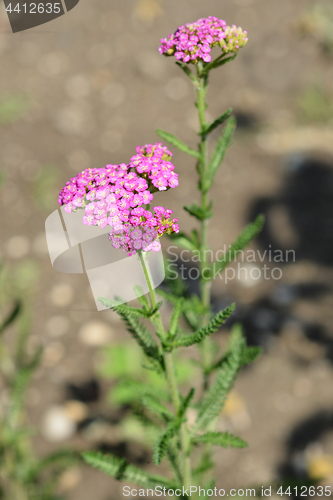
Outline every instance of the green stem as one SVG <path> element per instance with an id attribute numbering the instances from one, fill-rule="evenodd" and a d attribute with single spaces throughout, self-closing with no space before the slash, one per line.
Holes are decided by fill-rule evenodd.
<path id="1" fill-rule="evenodd" d="M 206 179 L 208 167 L 208 146 L 207 135 L 205 134 L 206 126 L 206 119 L 205 112 L 206 108 L 207 76 L 200 76 L 201 68 L 198 68 L 198 78 L 196 87 L 197 99 L 197 104 L 200 126 L 200 134 L 201 138 L 200 147 L 201 158 L 200 165 L 200 177 L 199 188 L 201 192 L 201 207 L 205 210 L 209 205 L 209 194 L 206 188 Z M 206 312 L 202 318 L 202 326 L 207 324 L 211 298 L 211 282 L 204 278 L 204 270 L 208 267 L 207 256 L 207 243 L 208 219 L 201 221 L 200 250 L 200 266 L 201 276 L 200 280 L 201 300 Z M 204 375 L 204 389 L 208 388 L 208 377 L 206 373 L 211 363 L 211 343 L 208 337 L 203 341 L 202 348 Z"/>
<path id="2" fill-rule="evenodd" d="M 163 351 L 163 356 L 165 365 L 166 375 L 169 385 L 173 404 L 176 416 L 179 414 L 181 406 L 181 402 L 172 353 Z M 191 485 L 191 479 L 192 475 L 191 470 L 191 463 L 189 455 L 189 437 L 187 428 L 185 423 L 182 423 L 180 431 L 180 441 L 182 461 L 182 474 L 183 484 L 185 488 L 189 488 Z M 150 270 L 146 252 L 139 251 L 138 253 L 147 283 L 149 291 L 152 309 L 156 307 L 157 301 Z M 158 329 L 159 337 L 166 340 L 167 336 L 165 332 L 161 315 L 159 310 L 155 315 L 156 325 Z"/>

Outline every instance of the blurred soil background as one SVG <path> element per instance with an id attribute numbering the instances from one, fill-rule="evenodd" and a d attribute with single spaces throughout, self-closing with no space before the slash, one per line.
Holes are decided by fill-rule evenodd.
<path id="1" fill-rule="evenodd" d="M 97 312 L 86 275 L 58 274 L 52 269 L 46 246 L 44 224 L 46 217 L 57 208 L 57 194 L 66 181 L 84 168 L 129 161 L 137 145 L 157 142 L 156 127 L 173 133 L 195 148 L 197 124 L 193 89 L 172 59 L 158 55 L 159 40 L 183 24 L 211 14 L 248 30 L 249 42 L 233 63 L 214 72 L 208 96 L 210 117 L 214 118 L 231 105 L 238 119 L 238 131 L 214 186 L 215 216 L 211 222 L 210 243 L 215 252 L 233 241 L 247 222 L 260 212 L 267 214 L 266 228 L 251 248 L 262 252 L 268 249 L 296 249 L 296 262 L 242 262 L 252 276 L 227 282 L 217 279 L 214 285 L 214 303 L 217 308 L 237 300 L 236 319 L 242 321 L 250 343 L 263 345 L 265 352 L 258 362 L 242 372 L 217 427 L 231 431 L 250 442 L 247 450 L 218 450 L 218 486 L 226 489 L 278 482 L 287 477 L 321 479 L 321 484 L 333 485 L 333 347 L 332 314 L 333 294 L 333 2 L 245 0 L 133 0 L 127 3 L 113 0 L 81 1 L 75 9 L 47 25 L 12 35 L 3 3 L 0 4 L 0 85 L 1 259 L 8 270 L 0 292 L 6 298 L 22 297 L 31 309 L 32 332 L 31 349 L 41 340 L 45 348 L 44 358 L 27 398 L 30 425 L 36 429 L 34 442 L 38 455 L 70 445 L 79 450 L 97 448 L 108 450 L 153 470 L 147 436 L 129 416 L 124 396 L 114 386 L 128 368 L 134 377 L 142 375 L 137 353 L 120 321 L 111 311 Z M 68 470 L 61 479 L 61 491 L 69 500 L 111 500 L 121 497 L 121 484 L 84 466 Z M 196 179 L 193 161 L 175 150 L 173 159 L 180 177 L 180 187 L 167 193 L 167 206 L 173 209 L 183 228 L 194 223 L 181 208 L 196 198 Z M 282 268 L 282 279 L 256 279 L 264 265 Z M 228 329 L 224 329 L 214 338 L 224 346 Z M 184 381 L 193 376 L 190 362 Z"/>

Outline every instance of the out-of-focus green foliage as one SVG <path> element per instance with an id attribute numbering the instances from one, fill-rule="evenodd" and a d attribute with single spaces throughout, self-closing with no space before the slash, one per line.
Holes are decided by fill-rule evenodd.
<path id="1" fill-rule="evenodd" d="M 135 403 L 140 400 L 147 387 L 149 387 L 149 392 L 168 398 L 168 386 L 166 380 L 157 373 L 145 368 L 145 357 L 140 348 L 137 344 L 129 343 L 113 345 L 103 348 L 102 355 L 102 361 L 98 369 L 99 373 L 102 377 L 117 381 L 110 391 L 107 399 L 113 404 L 119 405 Z M 182 362 L 177 364 L 177 376 L 179 383 L 185 384 L 193 379 L 197 370 L 194 364 L 189 360 L 182 359 Z"/>
<path id="2" fill-rule="evenodd" d="M 299 29 L 302 34 L 313 36 L 318 43 L 322 46 L 324 50 L 333 55 L 333 5 L 331 1 L 328 0 L 324 1 L 314 2 L 310 9 L 304 12 L 298 24 Z"/>
<path id="3" fill-rule="evenodd" d="M 57 187 L 57 183 L 59 176 L 58 171 L 53 165 L 48 165 L 43 167 L 39 170 L 32 183 L 32 197 L 35 204 L 38 209 L 42 210 L 46 210 L 51 209 L 54 205 L 54 199 L 57 199 L 58 192 Z"/>
<path id="4" fill-rule="evenodd" d="M 13 94 L 11 93 L 0 96 L 0 125 L 5 125 L 12 124 L 18 121 L 26 114 L 29 109 L 31 105 L 31 100 L 26 94 L 22 93 Z"/>
<path id="5" fill-rule="evenodd" d="M 41 361 L 42 351 L 41 347 L 37 347 L 32 354 L 28 348 L 28 344 L 31 326 L 29 313 L 20 301 L 5 302 L 3 294 L 0 298 L 0 374 L 3 385 L 0 396 L 0 500 L 61 500 L 56 492 L 58 478 L 67 467 L 77 460 L 74 453 L 61 450 L 42 459 L 37 458 L 33 450 L 31 439 L 35 431 L 27 426 L 25 407 L 27 389 Z M 14 345 L 9 347 L 6 341 L 7 330 L 11 330 L 10 334 L 15 340 Z M 2 267 L 0 273 L 0 283 L 4 281 Z"/>
<path id="6" fill-rule="evenodd" d="M 312 86 L 304 89 L 297 100 L 300 112 L 299 117 L 300 121 L 311 123 L 333 123 L 333 95 L 329 96 L 326 92 L 318 88 Z"/>

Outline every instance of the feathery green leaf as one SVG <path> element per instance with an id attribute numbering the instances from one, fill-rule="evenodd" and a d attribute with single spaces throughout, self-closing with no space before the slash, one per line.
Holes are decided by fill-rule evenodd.
<path id="1" fill-rule="evenodd" d="M 162 139 L 168 142 L 173 146 L 177 148 L 181 151 L 187 154 L 196 158 L 200 158 L 200 153 L 199 155 L 198 151 L 192 149 L 172 134 L 159 129 L 157 129 L 156 132 Z"/>
<path id="2" fill-rule="evenodd" d="M 197 444 L 201 443 L 210 444 L 223 447 L 225 448 L 230 447 L 239 448 L 243 448 L 248 446 L 246 442 L 234 435 L 227 432 L 208 432 L 202 435 L 195 436 L 191 439 L 193 444 Z"/>
<path id="3" fill-rule="evenodd" d="M 234 117 L 231 117 L 227 123 L 217 143 L 214 151 L 212 155 L 208 170 L 207 184 L 204 187 L 206 191 L 210 188 L 214 180 L 214 178 L 224 158 L 226 151 L 230 144 L 233 136 L 234 131 L 236 127 L 236 121 Z"/>
<path id="4" fill-rule="evenodd" d="M 184 415 L 191 402 L 193 398 L 195 393 L 195 389 L 193 388 L 191 388 L 188 394 L 185 398 L 182 398 L 182 401 L 179 412 L 179 415 L 182 416 Z"/>
<path id="5" fill-rule="evenodd" d="M 152 475 L 144 471 L 137 467 L 127 463 L 124 459 L 121 459 L 113 455 L 109 454 L 106 455 L 100 452 L 88 452 L 83 452 L 82 457 L 87 463 L 105 473 L 117 479 L 135 483 L 145 487 L 151 487 L 153 488 L 158 485 L 164 487 L 168 490 L 176 487 L 173 483 L 166 478 L 156 475 Z"/>
<path id="6" fill-rule="evenodd" d="M 264 222 L 264 215 L 258 215 L 254 222 L 248 225 L 237 239 L 231 246 L 227 253 L 223 257 L 222 259 L 212 265 L 212 271 L 214 277 L 217 273 L 221 272 L 228 266 L 230 262 L 237 259 L 238 253 L 240 253 L 243 249 L 247 247 L 250 242 L 261 232 Z"/>
<path id="7" fill-rule="evenodd" d="M 211 210 L 212 206 L 212 202 L 207 209 L 203 209 L 203 208 L 196 204 L 192 204 L 191 206 L 185 206 L 183 207 L 188 213 L 196 218 L 201 221 L 204 220 L 211 218 L 213 214 L 212 214 Z"/>
<path id="8" fill-rule="evenodd" d="M 183 232 L 178 232 L 180 233 L 174 233 L 171 235 L 169 235 L 170 240 L 176 245 L 184 248 L 188 250 L 193 251 L 198 249 L 198 246 L 196 242 L 195 242 L 188 236 Z"/>
<path id="9" fill-rule="evenodd" d="M 222 114 L 213 122 L 209 125 L 207 125 L 207 127 L 204 131 L 199 134 L 201 135 L 208 135 L 212 132 L 220 125 L 224 123 L 231 115 L 233 111 L 233 109 L 232 108 L 228 108 L 228 110 L 227 110 Z"/>
<path id="10" fill-rule="evenodd" d="M 129 332 L 138 343 L 143 350 L 146 356 L 150 357 L 160 362 L 161 362 L 161 358 L 158 347 L 151 335 L 150 332 L 137 321 L 134 315 L 125 308 L 121 306 L 116 306 L 115 310 L 120 316 L 124 322 Z"/>
<path id="11" fill-rule="evenodd" d="M 176 63 L 184 72 L 193 82 L 196 81 L 196 77 L 195 76 L 192 72 L 188 64 L 184 63 L 180 61 L 176 61 Z"/>
<path id="12" fill-rule="evenodd" d="M 179 326 L 179 320 L 183 312 L 184 303 L 184 299 L 180 298 L 177 302 L 173 310 L 170 321 L 169 332 L 170 337 L 174 338 L 177 334 Z"/>
<path id="13" fill-rule="evenodd" d="M 243 353 L 242 360 L 242 364 L 244 365 L 249 364 L 256 360 L 260 355 L 263 351 L 263 349 L 259 346 L 250 346 L 245 348 Z"/>
<path id="14" fill-rule="evenodd" d="M 171 411 L 167 408 L 155 397 L 151 395 L 147 394 L 145 394 L 142 398 L 142 402 L 152 413 L 156 414 L 160 417 L 161 417 L 165 420 L 170 420 L 174 418 L 174 416 Z"/>
<path id="15" fill-rule="evenodd" d="M 18 316 L 21 310 L 21 302 L 17 301 L 14 305 L 12 309 L 12 310 L 7 317 L 0 326 L 0 334 L 8 327 L 13 323 Z"/>
<path id="16" fill-rule="evenodd" d="M 245 345 L 245 341 L 241 330 L 238 326 L 232 329 L 231 338 L 229 342 L 229 354 L 222 366 L 218 371 L 216 379 L 214 383 L 210 388 L 203 401 L 199 413 L 196 428 L 205 428 L 214 418 L 218 416 L 233 385 L 238 372 L 242 365 L 242 358 Z"/>
<path id="17" fill-rule="evenodd" d="M 229 317 L 235 308 L 235 303 L 223 310 L 219 312 L 206 326 L 200 329 L 191 335 L 185 336 L 178 339 L 174 341 L 172 345 L 177 348 L 182 347 L 189 346 L 194 344 L 199 343 L 206 337 L 217 331 L 220 327 Z"/>
<path id="18" fill-rule="evenodd" d="M 171 421 L 168 425 L 164 432 L 159 436 L 154 446 L 153 460 L 156 465 L 160 465 L 161 462 L 167 451 L 169 441 L 175 434 L 179 429 L 183 419 L 177 418 Z"/>
<path id="19" fill-rule="evenodd" d="M 148 299 L 145 295 L 142 287 L 138 285 L 135 285 L 134 287 L 134 291 L 138 300 L 145 310 L 149 310 L 150 309 L 150 305 Z"/>

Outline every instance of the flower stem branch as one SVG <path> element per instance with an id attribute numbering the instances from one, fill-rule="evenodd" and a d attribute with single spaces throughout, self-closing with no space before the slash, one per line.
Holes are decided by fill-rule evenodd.
<path id="1" fill-rule="evenodd" d="M 179 416 L 181 408 L 181 399 L 177 381 L 175 368 L 172 353 L 163 351 L 163 355 L 167 380 L 169 385 L 173 405 L 176 417 Z M 189 435 L 186 423 L 182 423 L 180 431 L 180 442 L 182 466 L 182 478 L 184 487 L 188 489 L 191 485 L 191 463 L 189 455 Z M 157 301 L 146 252 L 139 251 L 138 254 L 148 286 L 151 304 L 152 309 L 156 308 Z M 161 315 L 159 311 L 157 311 L 154 317 L 160 338 L 167 341 L 167 335 L 165 331 Z"/>

